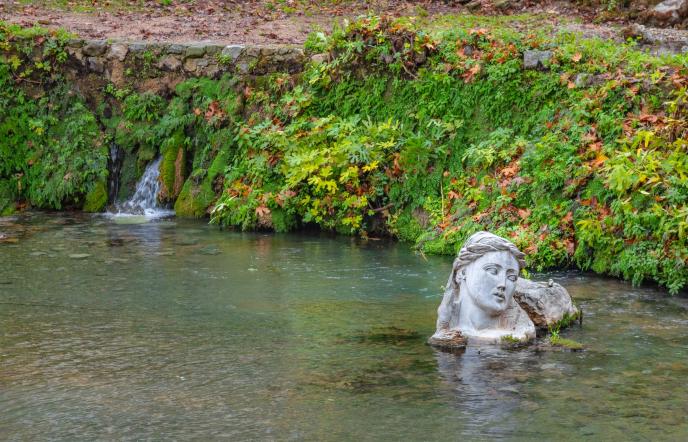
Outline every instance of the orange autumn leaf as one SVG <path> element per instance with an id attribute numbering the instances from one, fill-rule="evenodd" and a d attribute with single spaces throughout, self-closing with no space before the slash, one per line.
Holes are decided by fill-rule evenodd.
<path id="1" fill-rule="evenodd" d="M 605 163 L 604 162 L 609 158 L 602 153 L 598 153 L 598 154 L 595 159 L 591 162 L 591 167 L 592 165 L 594 169 L 601 166 Z"/>
<path id="2" fill-rule="evenodd" d="M 569 239 L 565 239 L 563 242 L 567 252 L 569 255 L 573 255 L 575 251 L 575 245 L 573 241 Z"/>
<path id="3" fill-rule="evenodd" d="M 472 67 L 466 72 L 462 76 L 465 82 L 468 83 L 472 82 L 477 74 L 481 71 L 481 67 L 478 63 Z"/>
<path id="4" fill-rule="evenodd" d="M 568 224 L 572 222 L 573 218 L 573 213 L 574 212 L 570 211 L 562 218 L 562 224 Z"/>
<path id="5" fill-rule="evenodd" d="M 518 172 L 520 168 L 520 165 L 518 161 L 515 161 L 515 162 L 505 167 L 501 170 L 501 175 L 505 178 L 511 178 L 515 176 Z"/>
<path id="6" fill-rule="evenodd" d="M 267 207 L 263 205 L 259 206 L 255 209 L 255 211 L 256 215 L 260 217 L 270 214 L 270 209 Z"/>
<path id="7" fill-rule="evenodd" d="M 526 208 L 527 209 L 518 209 L 517 212 L 520 218 L 525 219 L 529 217 L 531 213 L 531 210 Z"/>
<path id="8" fill-rule="evenodd" d="M 580 61 L 582 57 L 582 54 L 580 53 L 575 53 L 571 58 L 572 61 L 576 63 Z"/>
<path id="9" fill-rule="evenodd" d="M 597 141 L 597 142 L 592 143 L 588 146 L 588 150 L 594 152 L 600 152 L 602 148 L 602 143 L 601 141 Z"/>
<path id="10" fill-rule="evenodd" d="M 485 28 L 480 28 L 478 29 L 471 29 L 469 32 L 470 35 L 482 36 L 487 34 L 488 32 L 489 31 Z"/>

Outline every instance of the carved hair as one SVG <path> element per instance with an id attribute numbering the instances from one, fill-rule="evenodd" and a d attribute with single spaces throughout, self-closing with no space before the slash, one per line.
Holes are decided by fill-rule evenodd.
<path id="1" fill-rule="evenodd" d="M 497 251 L 506 251 L 511 253 L 518 263 L 519 270 L 525 267 L 525 254 L 518 249 L 513 243 L 501 237 L 485 231 L 480 231 L 470 236 L 469 238 L 460 250 L 458 255 L 453 264 L 454 274 L 458 270 L 468 265 L 487 253 Z"/>
<path id="2" fill-rule="evenodd" d="M 460 250 L 457 257 L 454 261 L 443 299 L 438 310 L 438 314 L 437 329 L 448 328 L 453 315 L 454 304 L 459 294 L 459 287 L 456 281 L 456 277 L 459 271 L 467 266 L 471 263 L 487 253 L 494 252 L 507 251 L 514 257 L 517 262 L 519 267 L 519 271 L 525 267 L 525 254 L 518 249 L 513 243 L 501 237 L 485 231 L 480 231 L 470 236 L 463 246 Z"/>

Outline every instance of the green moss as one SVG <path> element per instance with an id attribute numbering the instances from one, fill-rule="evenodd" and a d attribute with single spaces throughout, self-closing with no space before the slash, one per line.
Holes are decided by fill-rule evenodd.
<path id="1" fill-rule="evenodd" d="M 179 141 L 182 136 L 178 135 L 170 139 L 162 149 L 162 161 L 160 167 L 160 176 L 161 184 L 160 196 L 163 201 L 175 201 L 182 189 L 184 183 L 186 172 L 186 154 L 185 149 L 181 146 Z"/>
<path id="2" fill-rule="evenodd" d="M 554 346 L 559 347 L 565 348 L 574 351 L 579 351 L 585 348 L 582 343 L 569 339 L 563 338 L 557 335 L 554 335 L 549 337 L 550 344 Z"/>
<path id="3" fill-rule="evenodd" d="M 82 210 L 86 212 L 90 212 L 94 213 L 103 211 L 108 201 L 108 197 L 107 188 L 105 182 L 99 180 L 87 194 L 85 200 Z"/>
<path id="4" fill-rule="evenodd" d="M 501 337 L 501 342 L 507 344 L 517 344 L 522 342 L 521 340 L 511 335 L 506 335 Z"/>
<path id="5" fill-rule="evenodd" d="M 273 229 L 277 232 L 287 232 L 293 230 L 297 225 L 297 220 L 294 214 L 288 212 L 281 208 L 275 208 L 271 210 L 271 222 Z"/>
<path id="6" fill-rule="evenodd" d="M 414 217 L 412 213 L 404 212 L 394 217 L 390 217 L 388 221 L 388 225 L 390 232 L 400 239 L 408 242 L 415 243 L 425 231 L 423 227 L 416 217 Z"/>
<path id="7" fill-rule="evenodd" d="M 576 314 L 571 315 L 566 312 L 562 318 L 562 319 L 553 324 L 548 328 L 551 330 L 555 330 L 558 332 L 559 330 L 567 328 L 576 322 L 580 321 L 582 314 L 580 310 L 575 313 Z"/>
<path id="8" fill-rule="evenodd" d="M 206 216 L 207 212 L 207 208 L 211 205 L 215 198 L 215 194 L 208 182 L 204 181 L 200 186 L 194 184 L 191 177 L 185 183 L 175 203 L 174 208 L 175 212 L 178 217 L 183 217 L 200 218 Z"/>

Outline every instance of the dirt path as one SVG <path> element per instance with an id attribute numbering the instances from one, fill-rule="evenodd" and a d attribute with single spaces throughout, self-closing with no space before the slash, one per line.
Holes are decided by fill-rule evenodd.
<path id="1" fill-rule="evenodd" d="M 74 0 L 68 10 L 49 1 L 33 2 L 29 5 L 14 1 L 0 0 L 0 19 L 29 26 L 37 23 L 44 27 L 63 28 L 75 33 L 84 38 L 114 38 L 174 42 L 209 40 L 225 43 L 303 43 L 308 33 L 315 29 L 331 30 L 333 22 L 372 12 L 377 14 L 430 16 L 437 14 L 455 14 L 467 11 L 466 7 L 456 3 L 447 4 L 433 1 L 421 2 L 318 2 L 289 0 L 265 1 L 198 0 L 194 2 L 174 1 L 167 6 L 162 5 L 168 1 L 139 3 L 116 0 L 100 4 L 95 0 L 88 1 Z"/>
<path id="2" fill-rule="evenodd" d="M 37 24 L 51 28 L 64 28 L 84 38 L 95 39 L 113 39 L 178 42 L 211 41 L 226 44 L 302 44 L 310 32 L 317 29 L 330 31 L 334 23 L 370 13 L 394 16 L 414 16 L 431 23 L 443 16 L 464 14 L 499 15 L 506 13 L 530 13 L 531 19 L 516 19 L 507 25 L 523 31 L 548 25 L 555 30 L 570 30 L 587 36 L 622 41 L 629 37 L 638 37 L 642 43 L 658 53 L 688 51 L 688 31 L 636 27 L 630 30 L 622 23 L 593 24 L 594 11 L 577 8 L 574 3 L 555 0 L 540 2 L 519 1 L 507 9 L 497 9 L 494 5 L 508 0 L 443 0 L 405 1 L 379 0 L 368 2 L 353 0 L 138 0 L 39 0 L 26 4 L 27 0 L 0 0 L 0 19 L 26 26 Z"/>

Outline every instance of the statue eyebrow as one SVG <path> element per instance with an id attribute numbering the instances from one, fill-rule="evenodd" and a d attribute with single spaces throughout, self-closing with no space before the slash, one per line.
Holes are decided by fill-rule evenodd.
<path id="1" fill-rule="evenodd" d="M 481 268 L 485 269 L 489 267 L 497 267 L 501 269 L 503 267 L 499 264 L 495 263 L 488 263 L 482 266 L 484 267 Z"/>

